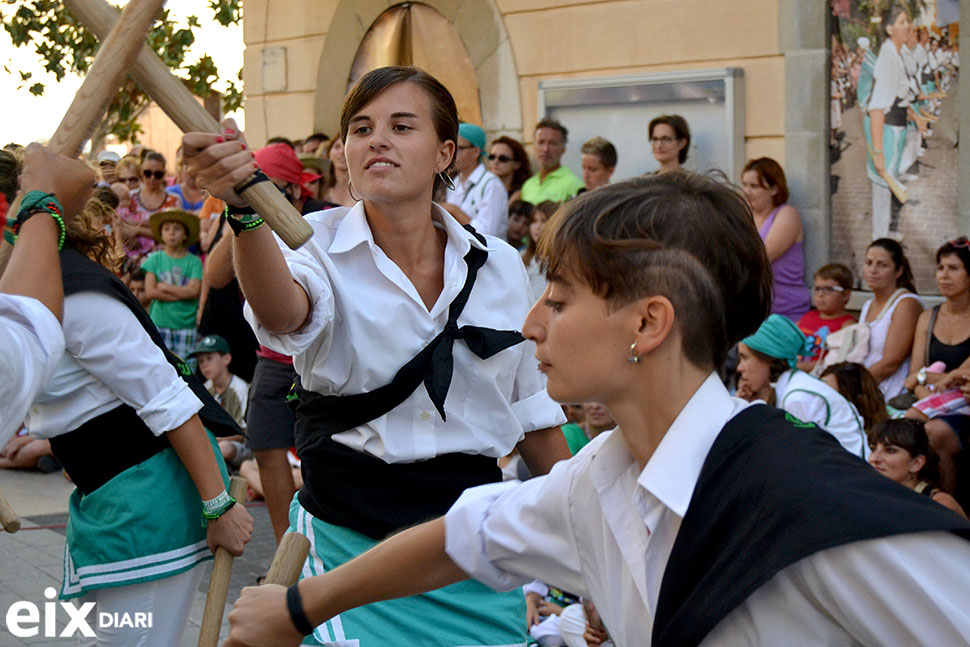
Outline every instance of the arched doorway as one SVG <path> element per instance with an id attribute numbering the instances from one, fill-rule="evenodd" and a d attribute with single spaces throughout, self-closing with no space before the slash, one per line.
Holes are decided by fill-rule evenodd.
<path id="1" fill-rule="evenodd" d="M 381 14 L 371 26 L 360 45 L 351 70 L 348 89 L 363 75 L 376 68 L 391 65 L 414 65 L 430 73 L 445 85 L 455 99 L 461 121 L 481 124 L 481 105 L 475 69 L 456 29 L 446 18 L 433 8 L 419 3 L 404 3 L 392 7 Z"/>
<path id="2" fill-rule="evenodd" d="M 510 42 L 502 17 L 493 0 L 425 0 L 420 6 L 433 10 L 448 23 L 461 42 L 473 70 L 467 74 L 477 84 L 477 100 L 472 102 L 479 105 L 480 123 L 491 136 L 506 134 L 521 138 L 522 112 L 519 83 Z M 317 86 L 314 99 L 314 130 L 335 134 L 339 126 L 339 111 L 351 80 L 363 41 L 381 16 L 393 7 L 392 2 L 367 0 L 339 0 L 329 25 L 317 73 Z M 463 105 L 459 103 L 462 118 L 472 122 L 475 118 L 464 114 Z M 440 79 L 455 93 L 458 86 L 447 83 L 441 74 Z M 436 67 L 431 73 L 439 76 Z"/>

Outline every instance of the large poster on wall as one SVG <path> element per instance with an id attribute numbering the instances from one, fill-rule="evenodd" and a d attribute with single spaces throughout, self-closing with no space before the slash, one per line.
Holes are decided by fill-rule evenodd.
<path id="1" fill-rule="evenodd" d="M 959 0 L 832 0 L 831 113 L 832 259 L 850 266 L 863 290 L 862 271 L 866 247 L 875 238 L 888 237 L 900 240 L 913 267 L 919 292 L 936 293 L 934 254 L 939 245 L 961 233 L 957 231 L 958 167 Z"/>

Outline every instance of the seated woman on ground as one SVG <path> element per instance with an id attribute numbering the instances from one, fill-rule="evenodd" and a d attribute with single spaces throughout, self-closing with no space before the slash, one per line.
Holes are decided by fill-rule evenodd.
<path id="1" fill-rule="evenodd" d="M 924 495 L 965 517 L 966 513 L 952 496 L 937 487 L 939 474 L 937 457 L 931 448 L 922 421 L 904 418 L 883 421 L 874 426 L 868 433 L 868 440 L 871 453 L 868 461 L 877 471 L 891 479 Z"/>
<path id="2" fill-rule="evenodd" d="M 875 380 L 865 367 L 860 364 L 851 362 L 840 362 L 827 367 L 820 376 L 825 383 L 835 389 L 855 406 L 858 413 L 862 416 L 864 428 L 867 432 L 877 423 L 889 418 L 886 405 Z"/>
<path id="3" fill-rule="evenodd" d="M 739 343 L 738 396 L 749 401 L 762 400 L 791 414 L 800 420 L 815 424 L 835 437 L 847 451 L 864 458 L 867 453 L 863 424 L 854 406 L 844 397 L 827 383 L 795 368 L 797 355 L 804 347 L 805 337 L 791 320 L 781 315 L 773 314 L 768 317 L 755 334 L 748 337 Z"/>
<path id="4" fill-rule="evenodd" d="M 955 379 L 957 369 L 970 369 L 970 243 L 965 236 L 941 245 L 936 254 L 936 281 L 941 295 L 945 297 L 944 303 L 923 312 L 917 321 L 910 364 L 910 372 L 903 385 L 921 399 L 940 393 L 940 386 Z M 925 429 L 933 448 L 940 458 L 941 484 L 946 491 L 953 493 L 956 487 L 956 456 L 970 439 L 970 416 L 957 414 L 928 415 L 915 408 L 910 408 L 905 416 L 926 421 Z M 930 372 L 931 365 L 942 361 L 944 372 Z"/>

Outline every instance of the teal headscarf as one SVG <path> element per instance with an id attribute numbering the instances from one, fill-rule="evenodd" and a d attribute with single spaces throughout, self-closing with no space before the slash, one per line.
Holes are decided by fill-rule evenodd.
<path id="1" fill-rule="evenodd" d="M 776 314 L 772 314 L 762 323 L 757 332 L 741 341 L 748 347 L 771 357 L 786 360 L 792 369 L 796 366 L 798 354 L 804 349 L 806 339 L 804 335 L 792 321 L 786 317 Z"/>
<path id="2" fill-rule="evenodd" d="M 479 159 L 483 159 L 485 154 L 486 140 L 486 135 L 484 130 L 480 127 L 473 124 L 463 122 L 459 124 L 459 136 L 469 141 L 472 145 L 477 147 L 480 151 Z"/>

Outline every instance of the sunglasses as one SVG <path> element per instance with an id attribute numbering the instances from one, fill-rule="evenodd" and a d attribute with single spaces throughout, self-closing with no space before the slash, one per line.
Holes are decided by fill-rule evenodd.
<path id="1" fill-rule="evenodd" d="M 118 178 L 120 181 L 130 185 L 132 184 L 136 184 L 140 183 L 140 179 L 135 176 L 130 176 L 132 177 Z"/>
<path id="2" fill-rule="evenodd" d="M 949 245 L 955 248 L 970 248 L 970 241 L 964 236 L 959 237 L 959 238 L 949 241 Z"/>
<path id="3" fill-rule="evenodd" d="M 143 174 L 146 179 L 149 179 L 153 177 L 157 180 L 162 180 L 165 176 L 165 171 L 159 170 L 155 171 L 145 170 L 144 169 Z"/>
<path id="4" fill-rule="evenodd" d="M 508 162 L 513 161 L 513 158 L 505 155 L 488 154 L 488 159 L 491 161 L 498 161 L 504 163 Z"/>
<path id="5" fill-rule="evenodd" d="M 824 294 L 841 293 L 846 290 L 840 286 L 814 286 L 812 291 L 816 294 Z"/>
<path id="6" fill-rule="evenodd" d="M 658 144 L 662 144 L 666 145 L 671 144 L 678 140 L 672 137 L 666 136 L 661 137 L 653 137 L 649 139 L 650 143 L 655 145 Z"/>

